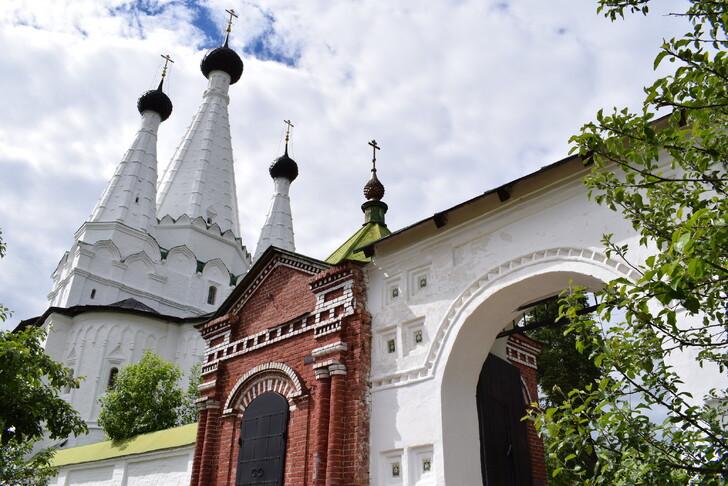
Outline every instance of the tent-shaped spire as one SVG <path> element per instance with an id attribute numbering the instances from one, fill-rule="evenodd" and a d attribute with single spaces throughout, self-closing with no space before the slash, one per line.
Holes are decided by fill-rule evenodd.
<path id="1" fill-rule="evenodd" d="M 362 227 L 326 259 L 327 263 L 337 264 L 345 260 L 353 260 L 365 262 L 371 261 L 369 257 L 365 256 L 363 252 L 356 250 L 391 233 L 385 223 L 385 216 L 388 206 L 382 200 L 385 191 L 383 184 L 377 179 L 376 158 L 376 151 L 380 149 L 375 140 L 368 143 L 372 147 L 373 153 L 371 176 L 364 188 L 364 195 L 367 200 L 361 207 L 365 215 L 365 221 Z"/>
<path id="2" fill-rule="evenodd" d="M 160 182 L 159 187 L 157 216 L 161 220 L 166 214 L 176 219 L 185 214 L 192 219 L 201 217 L 209 224 L 216 223 L 222 232 L 230 230 L 239 238 L 240 232 L 228 109 L 229 100 L 228 87 L 239 80 L 243 71 L 243 62 L 237 54 L 227 46 L 228 40 L 226 36 L 225 44 L 208 52 L 201 64 L 201 70 L 208 79 L 208 86 L 203 96 L 203 102 L 192 120 Z"/>
<path id="3" fill-rule="evenodd" d="M 274 182 L 274 192 L 264 226 L 261 231 L 254 258 L 255 261 L 265 250 L 271 246 L 290 251 L 295 251 L 295 246 L 289 190 L 291 184 L 298 174 L 298 168 L 296 163 L 288 154 L 288 146 L 290 135 L 290 130 L 293 126 L 289 120 L 285 120 L 287 127 L 285 142 L 285 150 L 284 155 L 276 159 L 269 168 L 269 172 Z"/>
<path id="4" fill-rule="evenodd" d="M 89 222 L 118 222 L 135 229 L 151 233 L 156 220 L 157 148 L 157 134 L 159 126 L 172 113 L 172 103 L 162 89 L 168 62 L 172 61 L 168 56 L 164 56 L 165 66 L 158 89 L 145 92 L 138 100 L 137 107 L 142 117 L 141 126 L 128 150 L 119 164 L 114 175 L 107 185 L 89 218 Z"/>

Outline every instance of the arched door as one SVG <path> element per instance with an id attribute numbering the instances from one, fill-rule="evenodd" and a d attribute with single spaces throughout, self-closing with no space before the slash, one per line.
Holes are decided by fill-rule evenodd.
<path id="1" fill-rule="evenodd" d="M 476 396 L 478 412 L 481 449 L 481 464 L 484 486 L 532 486 L 532 481 L 526 424 L 522 419 L 526 414 L 522 389 L 520 372 L 516 367 L 491 354 L 487 358 L 481 372 L 477 388 Z"/>
<path id="2" fill-rule="evenodd" d="M 260 395 L 249 404 L 244 413 L 241 428 L 241 435 L 239 440 L 240 448 L 237 465 L 236 486 L 259 485 L 283 485 L 287 430 L 289 412 L 288 403 L 285 397 L 277 393 L 268 391 Z"/>

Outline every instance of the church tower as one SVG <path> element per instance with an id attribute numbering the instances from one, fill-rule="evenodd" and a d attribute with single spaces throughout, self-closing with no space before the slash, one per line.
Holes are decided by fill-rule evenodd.
<path id="1" fill-rule="evenodd" d="M 291 207 L 289 195 L 290 184 L 298 177 L 298 167 L 296 163 L 288 154 L 288 148 L 291 124 L 290 120 L 285 120 L 288 126 L 286 134 L 284 155 L 276 159 L 269 168 L 269 172 L 274 182 L 274 192 L 268 214 L 257 245 L 254 260 L 258 259 L 267 248 L 271 246 L 290 251 L 295 251 L 295 247 Z"/>
<path id="2" fill-rule="evenodd" d="M 70 368 L 75 376 L 84 376 L 79 389 L 65 391 L 63 395 L 82 416 L 90 428 L 87 436 L 69 439 L 67 446 L 80 445 L 104 440 L 104 434 L 96 422 L 99 411 L 98 399 L 113 382 L 113 378 L 122 366 L 137 362 L 148 348 L 177 365 L 186 374 L 203 356 L 203 341 L 194 326 L 219 307 L 251 265 L 250 255 L 241 242 L 228 111 L 229 87 L 240 79 L 243 71 L 242 59 L 228 46 L 227 37 L 224 44 L 208 52 L 200 66 L 207 83 L 202 102 L 158 184 L 157 129 L 172 113 L 172 103 L 162 89 L 170 58 L 164 55 L 165 65 L 159 87 L 142 95 L 137 102 L 142 125 L 88 219 L 76 233 L 74 245 L 63 257 L 53 274 L 53 288 L 49 295 L 49 309 L 39 318 L 27 321 L 26 325 L 44 325 L 52 329 L 46 344 L 47 353 Z"/>

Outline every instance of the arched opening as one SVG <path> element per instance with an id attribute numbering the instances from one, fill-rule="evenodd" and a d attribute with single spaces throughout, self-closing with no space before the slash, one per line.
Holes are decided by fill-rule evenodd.
<path id="1" fill-rule="evenodd" d="M 289 408 L 286 398 L 275 392 L 268 391 L 257 396 L 246 408 L 243 416 L 239 441 L 240 450 L 238 455 L 236 479 L 235 486 L 242 486 L 263 484 L 272 485 L 283 485 L 287 433 L 289 414 Z"/>
<path id="2" fill-rule="evenodd" d="M 209 285 L 207 300 L 207 304 L 212 305 L 214 305 L 216 301 L 217 287 L 213 285 L 211 285 L 210 287 Z"/>
<path id="3" fill-rule="evenodd" d="M 484 486 L 532 486 L 531 465 L 526 423 L 522 419 L 526 414 L 521 378 L 518 368 L 490 353 L 482 367 L 476 391 L 476 399 L 479 425 L 481 469 Z"/>
<path id="4" fill-rule="evenodd" d="M 441 351 L 442 367 L 437 367 L 435 372 L 441 385 L 442 447 L 444 474 L 447 483 L 460 484 L 502 484 L 485 481 L 481 464 L 481 438 L 480 419 L 482 415 L 475 396 L 478 389 L 484 364 L 490 353 L 506 359 L 506 338 L 496 338 L 500 331 L 523 315 L 523 306 L 557 294 L 571 285 L 595 289 L 601 288 L 603 282 L 615 278 L 617 274 L 614 269 L 588 262 L 573 262 L 554 261 L 519 269 L 474 291 L 458 310 L 456 317 L 448 329 Z"/>
<path id="5" fill-rule="evenodd" d="M 109 373 L 109 376 L 107 384 L 107 390 L 112 390 L 114 389 L 119 369 L 115 367 L 112 367 Z"/>

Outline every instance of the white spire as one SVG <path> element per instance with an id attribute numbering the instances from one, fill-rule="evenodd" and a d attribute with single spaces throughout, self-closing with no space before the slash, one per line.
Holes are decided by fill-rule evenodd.
<path id="1" fill-rule="evenodd" d="M 268 247 L 273 246 L 286 250 L 295 251 L 295 247 L 289 191 L 291 181 L 284 177 L 278 177 L 274 179 L 274 194 L 272 198 L 266 221 L 261 231 L 261 235 L 258 242 L 255 253 L 254 260 L 257 260 L 259 257 Z"/>
<path id="2" fill-rule="evenodd" d="M 161 220 L 166 214 L 176 219 L 185 214 L 192 219 L 201 217 L 210 224 L 217 223 L 223 233 L 230 229 L 236 237 L 240 236 L 238 213 L 228 109 L 229 100 L 228 91 L 231 80 L 230 74 L 220 70 L 214 70 L 208 74 L 208 87 L 203 96 L 203 102 L 188 128 L 161 180 L 159 187 L 157 216 Z"/>
<path id="3" fill-rule="evenodd" d="M 156 151 L 157 141 L 157 131 L 162 119 L 157 112 L 148 110 L 143 112 L 141 126 L 131 146 L 118 166 L 114 175 L 107 185 L 89 219 L 92 222 L 119 222 L 135 229 L 150 233 L 156 221 L 156 199 L 157 165 Z"/>

